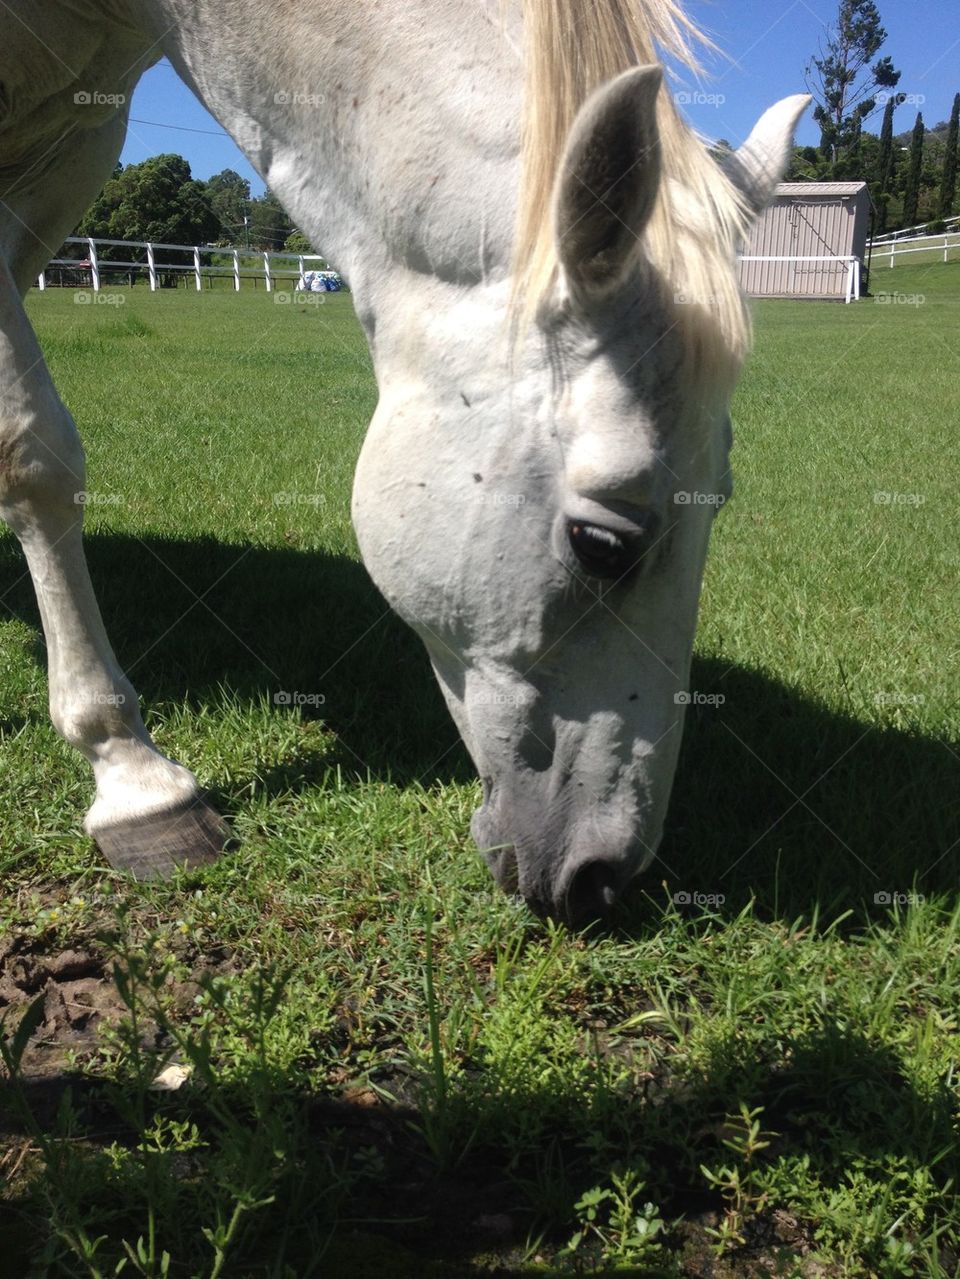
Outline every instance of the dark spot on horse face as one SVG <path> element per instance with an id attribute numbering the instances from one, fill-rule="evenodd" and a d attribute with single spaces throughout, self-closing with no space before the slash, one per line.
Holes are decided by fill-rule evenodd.
<path id="1" fill-rule="evenodd" d="M 471 407 L 471 402 L 465 393 L 461 391 L 460 395 L 462 400 L 466 407 Z"/>
<path id="2" fill-rule="evenodd" d="M 635 692 L 628 696 L 628 701 L 632 702 L 638 700 L 638 694 Z"/>
<path id="3" fill-rule="evenodd" d="M 481 483 L 483 478 L 480 473 L 474 472 L 473 475 L 473 479 L 475 483 Z"/>

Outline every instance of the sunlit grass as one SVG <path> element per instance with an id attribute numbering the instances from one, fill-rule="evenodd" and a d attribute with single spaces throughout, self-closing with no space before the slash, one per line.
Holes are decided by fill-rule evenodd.
<path id="1" fill-rule="evenodd" d="M 124 1257 L 130 1273 L 179 1276 L 444 1275 L 597 1267 L 596 1273 L 699 1275 L 722 1253 L 723 1274 L 938 1276 L 957 1273 L 958 795 L 956 455 L 960 266 L 874 270 L 873 291 L 914 296 L 914 302 L 758 303 L 756 348 L 734 403 L 736 498 L 718 518 L 702 608 L 694 686 L 726 699 L 692 713 L 663 853 L 607 936 L 583 938 L 545 927 L 496 890 L 467 836 L 479 790 L 418 644 L 386 609 L 359 564 L 348 512 L 353 465 L 376 398 L 368 356 L 347 295 L 300 307 L 253 294 L 128 294 L 122 305 L 79 306 L 55 289 L 28 302 L 53 372 L 88 447 L 88 554 L 110 632 L 161 747 L 192 767 L 230 815 L 240 843 L 209 873 L 147 888 L 108 873 L 79 827 L 91 791 L 86 767 L 49 729 L 37 615 L 16 543 L 0 538 L 1 930 L 37 962 L 73 947 L 117 966 L 127 1003 L 151 1034 L 120 1028 L 77 1050 L 70 1103 L 50 1099 L 25 1064 L 0 1126 L 0 1172 L 17 1165 L 0 1237 L 15 1274 L 110 1275 Z M 166 1096 L 145 1086 L 170 1059 L 191 1069 L 191 1083 Z M 740 1106 L 759 1113 L 770 1144 L 754 1153 Z M 275 700 L 284 689 L 316 695 L 305 715 Z"/>

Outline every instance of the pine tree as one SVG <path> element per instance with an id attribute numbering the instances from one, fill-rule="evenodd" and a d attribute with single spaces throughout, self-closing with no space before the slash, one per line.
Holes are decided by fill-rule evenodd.
<path id="1" fill-rule="evenodd" d="M 960 93 L 955 95 L 946 138 L 946 146 L 941 183 L 939 213 L 943 219 L 952 213 L 956 191 L 958 155 L 958 135 L 960 135 Z"/>
<path id="2" fill-rule="evenodd" d="M 821 130 L 820 148 L 824 158 L 834 165 L 858 134 L 862 120 L 876 107 L 876 90 L 895 87 L 901 74 L 886 56 L 870 64 L 887 38 L 874 0 L 840 0 L 836 23 L 827 29 L 826 43 L 812 60 L 806 71 L 808 88 L 816 100 L 814 117 Z"/>
<path id="3" fill-rule="evenodd" d="M 908 228 L 916 225 L 923 153 L 924 129 L 922 114 L 918 112 L 911 140 L 909 164 L 904 195 L 903 214 L 903 225 Z"/>
<path id="4" fill-rule="evenodd" d="M 878 211 L 877 232 L 885 230 L 893 169 L 893 114 L 904 95 L 892 93 L 887 96 L 880 134 L 880 145 L 876 177 L 875 194 L 875 202 Z"/>

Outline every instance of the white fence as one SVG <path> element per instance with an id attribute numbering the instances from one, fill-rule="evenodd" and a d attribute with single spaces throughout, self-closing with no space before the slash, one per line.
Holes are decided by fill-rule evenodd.
<path id="1" fill-rule="evenodd" d="M 947 263 L 949 253 L 960 251 L 960 226 L 955 230 L 936 234 L 881 241 L 874 240 L 868 245 L 872 250 L 873 260 L 880 262 L 888 258 L 888 266 L 892 268 L 898 259 L 916 253 L 942 252 L 942 261 Z"/>
<path id="2" fill-rule="evenodd" d="M 151 292 L 159 289 L 161 275 L 192 277 L 196 291 L 202 290 L 204 282 L 222 278 L 230 279 L 234 291 L 240 291 L 242 278 L 263 282 L 266 292 L 271 292 L 278 281 L 296 281 L 296 288 L 305 289 L 308 265 L 325 261 L 319 255 L 258 251 L 229 246 L 204 246 L 116 240 L 86 237 L 70 237 L 65 243 L 85 246 L 86 254 L 81 258 L 54 258 L 38 278 L 38 288 L 44 290 L 48 284 L 48 275 L 54 272 L 81 272 L 88 276 L 93 291 L 100 292 L 104 276 L 114 273 L 127 274 L 133 283 L 133 273 L 146 276 Z M 898 259 L 917 253 L 942 252 L 942 260 L 947 263 L 950 253 L 960 252 L 960 219 L 958 215 L 956 228 L 937 234 L 871 241 L 873 257 L 893 268 Z M 743 263 L 831 263 L 844 267 L 844 299 L 847 304 L 860 295 L 860 262 L 855 256 L 765 256 L 743 255 L 738 260 Z M 98 246 L 141 251 L 142 256 L 119 259 L 99 256 Z M 168 252 L 190 255 L 190 262 L 163 260 L 161 255 Z"/>
<path id="3" fill-rule="evenodd" d="M 928 227 L 932 225 L 942 225 L 946 228 L 955 231 L 960 230 L 960 214 L 940 219 L 934 219 L 924 223 L 882 234 L 874 239 L 873 243 L 877 245 L 906 238 L 916 238 L 916 233 L 922 233 Z"/>
<path id="4" fill-rule="evenodd" d="M 145 271 L 151 292 L 158 289 L 160 275 L 193 275 L 196 291 L 202 290 L 204 279 L 230 278 L 235 291 L 240 291 L 242 278 L 263 281 L 266 291 L 271 293 L 277 280 L 296 280 L 298 289 L 306 289 L 307 263 L 320 263 L 325 260 L 318 255 L 260 251 L 235 247 L 187 245 L 129 241 L 84 237 L 69 237 L 64 243 L 84 245 L 87 253 L 81 258 L 54 258 L 38 278 L 38 288 L 43 291 L 48 285 L 47 275 L 55 271 L 82 272 L 89 275 L 91 287 L 96 293 L 101 290 L 104 276 L 115 271 L 129 276 L 132 284 L 134 270 L 140 275 Z M 135 260 L 101 257 L 98 253 L 98 245 L 145 251 L 142 257 Z M 157 255 L 167 251 L 192 255 L 192 263 L 162 261 Z M 214 258 L 228 258 L 227 263 Z"/>
<path id="5" fill-rule="evenodd" d="M 738 255 L 738 263 L 823 264 L 830 264 L 841 269 L 837 273 L 838 286 L 842 282 L 844 299 L 847 304 L 858 299 L 860 295 L 860 261 L 855 255 L 828 255 L 824 256 L 792 255 Z M 769 296 L 792 296 L 813 298 L 825 296 L 818 290 L 814 291 L 797 286 L 795 281 L 785 281 L 783 289 Z M 824 275 L 829 275 L 828 269 L 824 266 Z M 763 291 L 758 291 L 756 296 L 764 296 Z"/>
<path id="6" fill-rule="evenodd" d="M 257 251 L 229 246 L 204 246 L 120 240 L 86 237 L 70 237 L 64 244 L 81 245 L 86 251 L 83 257 L 52 259 L 38 278 L 38 289 L 45 290 L 52 281 L 47 278 L 59 271 L 61 280 L 66 272 L 82 274 L 96 293 L 102 289 L 105 277 L 113 273 L 127 275 L 131 285 L 137 275 L 147 279 L 151 292 L 159 289 L 161 275 L 192 277 L 195 289 L 201 292 L 205 280 L 211 284 L 216 279 L 231 279 L 234 291 L 240 291 L 242 279 L 252 279 L 255 284 L 262 281 L 267 292 L 272 292 L 278 280 L 296 281 L 297 289 L 306 289 L 307 263 L 321 263 L 325 260 L 318 255 Z M 850 302 L 859 296 L 860 262 L 854 257 L 775 257 L 741 256 L 740 262 L 831 263 L 843 268 L 838 280 L 845 281 L 845 301 Z M 97 246 L 141 251 L 141 256 L 101 257 Z M 190 255 L 190 261 L 166 262 L 160 255 L 169 252 Z"/>

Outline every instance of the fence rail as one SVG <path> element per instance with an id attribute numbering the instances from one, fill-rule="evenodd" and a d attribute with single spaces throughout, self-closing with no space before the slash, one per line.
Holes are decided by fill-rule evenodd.
<path id="1" fill-rule="evenodd" d="M 948 262 L 948 255 L 951 250 L 960 251 L 960 226 L 955 230 L 934 234 L 880 242 L 872 241 L 868 245 L 875 259 L 889 258 L 889 267 L 896 265 L 896 259 L 910 254 L 936 252 L 942 249 L 944 262 Z M 917 247 L 902 247 L 906 245 L 913 245 Z"/>
<path id="2" fill-rule="evenodd" d="M 203 246 L 142 241 L 130 241 L 93 237 L 69 237 L 64 244 L 84 246 L 86 253 L 84 257 L 55 257 L 38 277 L 39 290 L 48 288 L 48 274 L 67 271 L 80 272 L 89 277 L 93 292 L 102 291 L 105 276 L 114 271 L 129 273 L 145 274 L 151 291 L 158 291 L 163 275 L 192 277 L 196 291 L 202 291 L 204 279 L 211 283 L 218 278 L 231 278 L 234 291 L 240 291 L 242 279 L 262 280 L 267 292 L 271 292 L 279 280 L 295 281 L 298 289 L 307 289 L 308 263 L 322 263 L 326 260 L 319 255 L 250 250 L 232 246 Z M 834 264 L 842 269 L 839 279 L 845 281 L 844 296 L 847 303 L 857 299 L 860 291 L 860 261 L 852 256 L 786 256 L 776 257 L 740 256 L 739 262 L 785 262 Z M 142 251 L 143 257 L 109 258 L 98 253 L 98 246 Z M 160 253 L 190 254 L 190 262 L 161 260 Z M 256 269 L 250 269 L 251 258 L 256 261 Z"/>
<path id="3" fill-rule="evenodd" d="M 769 263 L 805 263 L 832 264 L 841 268 L 842 275 L 838 273 L 838 284 L 841 278 L 844 282 L 844 301 L 848 304 L 860 297 L 860 282 L 861 262 L 855 255 L 738 255 L 738 263 L 762 262 Z M 815 297 L 816 294 L 797 293 L 798 297 Z"/>
<path id="4" fill-rule="evenodd" d="M 939 219 L 935 219 L 907 228 L 902 228 L 896 231 L 884 233 L 874 239 L 874 245 L 886 244 L 893 240 L 899 240 L 909 238 L 916 238 L 915 233 L 923 232 L 926 227 L 940 224 L 946 227 L 950 224 L 957 224 L 951 229 L 955 231 L 960 230 L 960 213 Z"/>
<path id="5" fill-rule="evenodd" d="M 48 284 L 47 275 L 53 270 L 81 271 L 89 274 L 92 289 L 98 293 L 103 285 L 103 276 L 114 270 L 145 272 L 151 292 L 159 289 L 161 275 L 192 275 L 198 292 L 202 289 L 204 279 L 232 278 L 234 291 L 240 291 L 242 279 L 263 280 L 267 292 L 271 292 L 277 279 L 297 280 L 299 289 L 306 289 L 307 264 L 325 262 L 320 255 L 252 250 L 229 246 L 205 246 L 119 240 L 89 237 L 69 237 L 64 243 L 68 245 L 83 245 L 87 256 L 80 258 L 53 258 L 38 278 L 38 289 L 45 290 Z M 117 259 L 100 256 L 97 246 L 145 251 L 141 259 Z M 159 260 L 158 251 L 193 255 L 190 263 Z M 225 262 L 213 261 L 217 257 L 230 259 Z M 257 264 L 254 270 L 249 264 L 252 258 Z"/>

